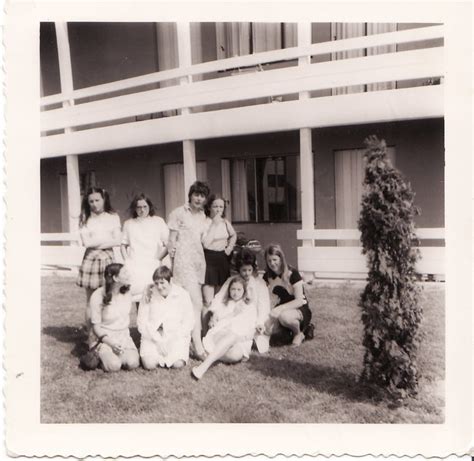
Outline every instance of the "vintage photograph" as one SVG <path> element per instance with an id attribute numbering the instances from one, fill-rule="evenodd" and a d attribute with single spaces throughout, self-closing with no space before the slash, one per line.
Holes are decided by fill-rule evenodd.
<path id="1" fill-rule="evenodd" d="M 42 424 L 145 423 L 267 423 L 444 424 L 446 403 L 445 200 L 444 23 L 428 22 L 180 22 L 42 21 L 39 26 L 40 104 L 40 197 L 41 249 L 40 420 Z"/>

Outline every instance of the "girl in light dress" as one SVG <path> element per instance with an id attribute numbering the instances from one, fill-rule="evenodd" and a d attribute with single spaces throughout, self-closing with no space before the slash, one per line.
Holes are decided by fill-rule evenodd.
<path id="1" fill-rule="evenodd" d="M 187 363 L 189 356 L 189 348 L 194 321 L 193 307 L 190 296 L 185 289 L 173 283 L 171 279 L 172 273 L 168 267 L 163 265 L 156 270 L 153 275 L 154 285 L 150 293 L 145 293 L 139 307 L 137 321 L 138 329 L 141 335 L 140 355 L 143 367 L 150 370 L 157 367 L 180 368 Z"/>
<path id="2" fill-rule="evenodd" d="M 163 260 L 168 253 L 167 245 L 169 236 L 169 229 L 165 222 L 161 217 L 157 216 L 155 208 L 149 197 L 142 193 L 134 197 L 129 207 L 131 218 L 124 222 L 121 246 L 121 254 L 128 269 L 131 277 L 131 290 L 133 296 L 141 295 L 146 285 L 151 284 L 154 271 L 161 265 Z"/>
<path id="3" fill-rule="evenodd" d="M 202 363 L 192 369 L 192 376 L 199 381 L 212 364 L 218 361 L 229 363 L 236 363 L 249 358 L 256 327 L 257 317 L 257 310 L 254 302 L 248 297 L 247 284 L 239 274 L 230 280 L 227 293 L 223 300 L 212 304 L 211 309 L 213 314 L 210 323 L 211 328 L 203 339 L 203 343 L 208 355 Z"/>
<path id="4" fill-rule="evenodd" d="M 168 247 L 169 253 L 172 260 L 173 279 L 175 283 L 187 290 L 190 295 L 194 308 L 194 316 L 195 324 L 192 334 L 192 341 L 195 357 L 201 360 L 205 359 L 205 352 L 202 344 L 201 331 L 201 319 L 203 303 L 202 298 L 202 287 L 205 279 L 206 265 L 202 243 L 202 240 L 207 229 L 207 224 L 204 206 L 210 191 L 206 183 L 196 181 L 191 186 L 188 193 L 188 203 L 172 211 L 168 220 L 168 225 L 170 232 Z"/>
<path id="5" fill-rule="evenodd" d="M 105 189 L 94 187 L 88 189 L 82 200 L 79 226 L 81 240 L 86 249 L 79 271 L 77 285 L 86 289 L 86 327 L 88 334 L 90 330 L 90 310 L 89 301 L 94 290 L 104 285 L 104 278 L 105 268 L 114 261 L 113 247 L 120 244 L 121 236 L 120 219 L 111 206 L 109 195 Z"/>
<path id="6" fill-rule="evenodd" d="M 94 342 L 100 339 L 100 344 L 97 349 L 103 370 L 107 372 L 117 371 L 123 368 L 131 370 L 138 367 L 139 363 L 138 351 L 130 335 L 129 327 L 132 302 L 130 290 L 130 278 L 127 270 L 121 263 L 111 263 L 105 268 L 104 275 L 105 286 L 99 288 L 92 293 L 90 303 L 92 330 Z"/>

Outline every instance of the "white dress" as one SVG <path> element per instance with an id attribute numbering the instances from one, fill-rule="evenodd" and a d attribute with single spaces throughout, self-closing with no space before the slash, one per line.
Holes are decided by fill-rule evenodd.
<path id="1" fill-rule="evenodd" d="M 139 307 L 137 322 L 138 329 L 141 335 L 140 356 L 158 360 L 158 364 L 163 367 L 170 367 L 178 360 L 188 361 L 191 332 L 194 325 L 194 312 L 190 296 L 187 291 L 175 284 L 171 284 L 171 290 L 166 298 L 162 297 L 155 288 L 153 288 L 151 298 L 148 303 L 143 299 Z M 158 341 L 166 351 L 166 354 L 161 353 L 157 345 Z"/>
<path id="2" fill-rule="evenodd" d="M 169 230 L 164 220 L 157 216 L 149 216 L 145 218 L 138 218 L 130 219 L 125 222 L 123 227 L 122 244 L 128 245 L 128 257 L 126 265 L 131 277 L 131 290 L 133 296 L 142 293 L 146 285 L 152 283 L 152 276 L 154 272 L 161 264 L 158 258 L 168 241 L 169 234 Z"/>
<path id="3" fill-rule="evenodd" d="M 235 334 L 239 338 L 237 344 L 241 349 L 244 357 L 249 358 L 256 326 L 257 322 L 257 309 L 255 303 L 251 301 L 247 304 L 242 300 L 236 302 L 229 299 L 227 304 L 221 303 L 217 305 L 213 303 L 212 312 L 218 318 L 217 323 L 211 328 L 203 339 L 203 345 L 207 352 L 211 352 L 215 347 L 218 341 L 230 333 Z"/>

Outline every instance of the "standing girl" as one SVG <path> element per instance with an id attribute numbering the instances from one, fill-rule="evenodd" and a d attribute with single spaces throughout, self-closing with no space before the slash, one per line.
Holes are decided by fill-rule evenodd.
<path id="1" fill-rule="evenodd" d="M 151 283 L 154 271 L 159 267 L 163 259 L 168 253 L 167 246 L 169 235 L 169 230 L 164 220 L 160 217 L 156 215 L 155 207 L 149 198 L 144 194 L 140 194 L 133 199 L 129 207 L 131 218 L 124 222 L 121 246 L 121 252 L 131 277 L 131 287 L 132 295 L 141 294 L 147 284 Z"/>
<path id="2" fill-rule="evenodd" d="M 121 233 L 119 216 L 114 211 L 111 205 L 109 195 L 105 189 L 93 187 L 87 191 L 82 200 L 80 222 L 80 234 L 82 242 L 86 249 L 80 269 L 76 285 L 86 288 L 86 328 L 90 331 L 90 312 L 89 301 L 93 291 L 104 285 L 104 274 L 106 266 L 113 262 L 113 247 L 120 245 Z"/>
<path id="3" fill-rule="evenodd" d="M 204 210 L 204 206 L 210 191 L 206 183 L 196 181 L 191 185 L 188 195 L 188 203 L 172 211 L 168 220 L 168 226 L 170 230 L 168 249 L 173 262 L 173 280 L 182 287 L 186 289 L 190 295 L 193 304 L 195 321 L 192 336 L 192 341 L 196 357 L 202 360 L 206 355 L 202 344 L 201 333 L 202 293 L 201 288 L 205 278 L 206 265 L 202 243 L 203 236 L 207 228 L 206 217 Z"/>
<path id="4" fill-rule="evenodd" d="M 270 318 L 266 325 L 266 332 L 270 335 L 276 334 L 283 329 L 289 332 L 290 340 L 294 346 L 299 346 L 304 341 L 306 336 L 310 338 L 312 334 L 313 327 L 311 323 L 312 314 L 305 297 L 303 280 L 299 272 L 295 269 L 289 266 L 286 262 L 285 256 L 280 246 L 275 244 L 270 244 L 266 249 L 265 253 L 266 269 L 264 279 L 268 286 L 271 299 L 272 309 L 270 313 Z"/>
<path id="5" fill-rule="evenodd" d="M 215 195 L 211 195 L 208 200 L 206 207 L 207 221 L 209 226 L 203 241 L 204 252 L 206 263 L 205 283 L 203 287 L 203 295 L 205 308 L 209 308 L 213 299 L 215 294 L 230 276 L 230 267 L 229 258 L 236 243 L 237 235 L 231 224 L 225 217 L 226 206 L 224 198 Z"/>
<path id="6" fill-rule="evenodd" d="M 248 297 L 247 284 L 241 276 L 235 276 L 230 280 L 226 295 L 221 303 L 215 303 L 211 309 L 213 313 L 210 323 L 211 328 L 203 339 L 204 346 L 209 354 L 203 362 L 192 370 L 192 375 L 197 379 L 201 379 L 211 365 L 217 361 L 222 361 L 228 363 L 236 363 L 249 358 L 257 321 L 257 311 L 254 301 Z"/>

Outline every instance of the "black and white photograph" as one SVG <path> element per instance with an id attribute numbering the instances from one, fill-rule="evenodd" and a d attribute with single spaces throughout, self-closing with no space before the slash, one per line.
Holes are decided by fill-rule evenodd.
<path id="1" fill-rule="evenodd" d="M 458 273 L 450 269 L 450 204 L 456 187 L 468 189 L 461 180 L 448 192 L 447 169 L 450 162 L 467 158 L 466 153 L 450 151 L 446 94 L 450 75 L 446 39 L 452 28 L 449 15 L 411 16 L 405 5 L 404 14 L 338 16 L 311 14 L 277 19 L 270 14 L 181 17 L 168 14 L 123 18 L 66 14 L 35 16 L 37 54 L 32 65 L 38 97 L 30 101 L 36 132 L 34 162 L 28 167 L 36 210 L 35 288 L 30 291 L 15 275 L 14 293 L 32 296 L 36 378 L 22 377 L 23 369 L 14 369 L 16 378 L 35 381 L 36 422 L 42 431 L 124 427 L 157 426 L 168 434 L 175 427 L 208 427 L 278 428 L 273 443 L 277 453 L 298 454 L 284 428 L 358 427 L 362 434 L 370 427 L 380 435 L 387 426 L 403 431 L 415 425 L 428 432 L 442 430 L 455 415 L 447 407 L 450 396 L 447 325 L 455 307 L 447 295 L 469 275 L 470 265 L 458 259 Z M 40 453 L 67 455 L 177 454 L 182 451 L 99 451 L 69 451 L 63 447 Z M 197 454 L 240 453 L 207 448 Z"/>

